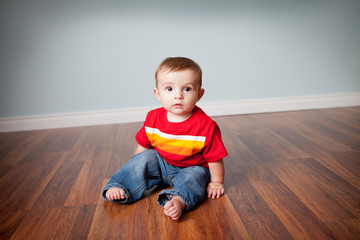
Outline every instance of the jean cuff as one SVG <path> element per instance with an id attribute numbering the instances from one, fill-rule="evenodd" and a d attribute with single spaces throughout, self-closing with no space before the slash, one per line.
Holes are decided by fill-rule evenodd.
<path id="1" fill-rule="evenodd" d="M 184 210 L 188 211 L 193 207 L 190 200 L 184 194 L 179 191 L 171 189 L 166 189 L 162 191 L 161 191 L 158 196 L 157 201 L 161 206 L 164 206 L 167 202 L 171 200 L 173 196 L 177 196 L 181 198 L 184 202 L 186 206 L 186 209 Z"/>

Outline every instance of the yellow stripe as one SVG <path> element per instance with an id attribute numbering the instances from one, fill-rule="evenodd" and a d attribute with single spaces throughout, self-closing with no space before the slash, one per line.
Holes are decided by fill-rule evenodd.
<path id="1" fill-rule="evenodd" d="M 147 133 L 147 135 L 152 145 L 153 146 L 159 148 L 159 149 L 170 153 L 187 156 L 190 156 L 199 152 L 203 149 L 204 145 L 204 142 L 200 141 L 183 140 L 175 139 L 169 139 L 162 137 L 155 133 Z"/>

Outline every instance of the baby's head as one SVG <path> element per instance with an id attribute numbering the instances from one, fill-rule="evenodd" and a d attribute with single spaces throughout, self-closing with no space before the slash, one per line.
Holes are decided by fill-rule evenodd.
<path id="1" fill-rule="evenodd" d="M 202 71 L 199 65 L 191 59 L 183 57 L 169 57 L 164 60 L 158 67 L 155 73 L 156 85 L 157 88 L 158 86 L 158 77 L 160 73 L 176 72 L 178 71 L 187 70 L 191 70 L 198 76 L 196 81 L 198 89 L 201 89 L 202 83 Z"/>
<path id="2" fill-rule="evenodd" d="M 155 73 L 156 83 L 156 88 L 154 88 L 154 93 L 156 97 L 167 111 L 167 116 L 169 121 L 176 122 L 182 121 L 188 118 L 192 114 L 192 110 L 195 108 L 196 104 L 202 97 L 205 89 L 201 88 L 202 82 L 202 73 L 201 69 L 197 63 L 190 59 L 182 57 L 176 57 L 174 58 L 167 58 L 160 64 Z"/>

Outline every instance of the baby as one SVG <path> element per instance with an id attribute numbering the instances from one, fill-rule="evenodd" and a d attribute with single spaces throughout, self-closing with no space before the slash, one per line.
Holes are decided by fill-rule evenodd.
<path id="1" fill-rule="evenodd" d="M 103 190 L 103 197 L 107 200 L 119 203 L 131 203 L 140 199 L 146 190 L 160 184 L 166 184 L 172 189 L 165 189 L 160 192 L 157 200 L 160 205 L 164 207 L 164 214 L 175 220 L 179 219 L 183 211 L 188 211 L 207 198 L 219 198 L 225 193 L 223 184 L 225 172 L 223 158 L 227 156 L 227 152 L 221 138 L 219 126 L 201 110 L 196 104 L 205 93 L 202 87 L 202 71 L 198 64 L 188 58 L 176 57 L 166 59 L 160 64 L 155 73 L 156 87 L 153 91 L 156 97 L 161 103 L 163 107 L 150 111 L 147 115 L 143 126 L 136 135 L 137 147 L 134 156 L 119 170 L 112 176 Z"/>

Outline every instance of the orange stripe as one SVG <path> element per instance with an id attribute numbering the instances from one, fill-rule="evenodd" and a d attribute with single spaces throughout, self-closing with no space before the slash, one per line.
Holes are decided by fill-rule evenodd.
<path id="1" fill-rule="evenodd" d="M 181 147 L 169 145 L 159 143 L 154 146 L 161 150 L 170 153 L 185 156 L 191 156 L 201 151 L 201 150 L 194 149 L 190 148 Z"/>
<path id="2" fill-rule="evenodd" d="M 163 151 L 179 155 L 188 156 L 194 155 L 202 150 L 204 146 L 204 142 L 198 141 L 185 140 L 171 139 L 164 138 L 155 133 L 154 134 L 150 133 L 146 133 L 153 147 L 156 147 Z"/>

